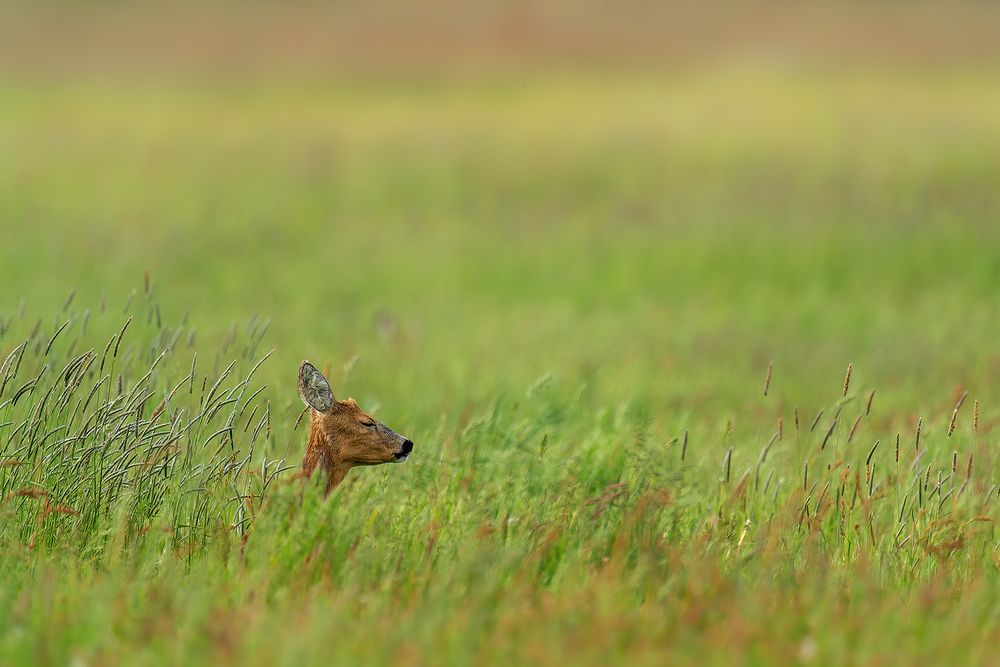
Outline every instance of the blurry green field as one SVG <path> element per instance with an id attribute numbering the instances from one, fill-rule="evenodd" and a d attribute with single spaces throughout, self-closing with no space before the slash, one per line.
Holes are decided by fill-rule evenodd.
<path id="1" fill-rule="evenodd" d="M 1000 278 L 1000 95 L 994 73 L 807 71 L 751 68 L 632 78 L 558 76 L 414 82 L 80 83 L 5 84 L 0 95 L 0 664 L 516 664 L 541 663 L 716 664 L 985 664 L 1000 636 L 997 555 L 998 286 Z M 407 465 L 355 470 L 327 501 L 318 485 L 290 480 L 305 448 L 294 371 L 304 357 L 327 369 L 339 397 L 352 397 L 417 443 Z M 948 435 L 956 401 L 970 392 Z"/>

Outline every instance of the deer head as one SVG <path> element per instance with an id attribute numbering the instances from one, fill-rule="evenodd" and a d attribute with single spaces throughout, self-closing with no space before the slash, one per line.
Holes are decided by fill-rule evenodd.
<path id="1" fill-rule="evenodd" d="M 312 414 L 307 449 L 303 462 L 303 471 L 310 476 L 318 465 L 327 475 L 326 494 L 340 483 L 352 467 L 405 461 L 414 447 L 412 441 L 379 422 L 361 409 L 352 398 L 342 401 L 336 400 L 328 381 L 318 369 L 307 361 L 303 361 L 299 368 L 298 381 L 299 394 Z"/>

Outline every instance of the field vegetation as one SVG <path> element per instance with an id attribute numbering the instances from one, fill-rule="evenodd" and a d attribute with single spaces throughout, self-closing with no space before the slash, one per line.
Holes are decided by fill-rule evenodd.
<path id="1" fill-rule="evenodd" d="M 12 665 L 197 664 L 991 664 L 1000 635 L 997 520 L 1000 479 L 996 286 L 1000 280 L 1000 93 L 990 70 L 743 65 L 649 74 L 546 72 L 396 79 L 260 77 L 218 84 L 193 78 L 135 81 L 7 78 L 0 93 L 0 661 Z M 325 370 L 339 398 L 352 397 L 417 444 L 407 464 L 356 470 L 326 499 L 320 482 L 296 475 L 307 437 L 294 375 L 303 357 Z"/>

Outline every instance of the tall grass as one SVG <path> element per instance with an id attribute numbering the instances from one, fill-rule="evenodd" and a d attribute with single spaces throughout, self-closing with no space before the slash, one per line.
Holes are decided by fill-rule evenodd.
<path id="1" fill-rule="evenodd" d="M 272 437 L 269 406 L 261 398 L 264 387 L 254 385 L 254 373 L 270 354 L 255 357 L 268 323 L 252 319 L 213 355 L 203 355 L 199 364 L 193 326 L 162 323 L 159 307 L 148 288 L 143 296 L 129 300 L 122 312 L 70 310 L 72 297 L 60 313 L 29 323 L 22 311 L 4 320 L 3 346 L 7 351 L 0 369 L 0 493 L 4 511 L 0 518 L 0 540 L 24 544 L 32 551 L 71 544 L 85 555 L 101 555 L 108 546 L 119 549 L 150 531 L 167 533 L 171 547 L 194 552 L 222 525 L 244 534 L 257 503 L 283 462 L 255 456 L 255 449 Z M 118 329 L 108 337 L 100 335 L 111 323 Z M 22 339 L 15 332 L 30 329 Z"/>
<path id="2" fill-rule="evenodd" d="M 53 82 L 7 87 L 0 123 L 14 139 L 0 154 L 0 217 L 12 226 L 0 249 L 0 664 L 690 664 L 983 664 L 999 639 L 995 358 L 997 212 L 997 96 L 989 74 L 793 73 L 719 70 L 706 76 L 591 80 L 554 77 L 499 85 L 440 81 L 426 86 L 258 82 L 237 88 L 153 83 L 141 93 L 108 83 L 80 88 Z M 417 443 L 407 464 L 354 470 L 330 497 L 296 474 L 305 439 L 293 374 L 304 356 L 326 368 L 337 397 L 351 397 Z M 120 299 L 146 268 L 161 281 Z"/>
<path id="3" fill-rule="evenodd" d="M 42 658 L 116 655 L 261 662 L 292 656 L 318 657 L 330 633 L 337 633 L 336 657 L 390 660 L 434 650 L 449 660 L 656 658 L 642 635 L 683 643 L 672 624 L 704 630 L 786 602 L 817 605 L 813 618 L 839 613 L 830 598 L 839 586 L 892 588 L 897 605 L 915 595 L 969 595 L 986 609 L 984 577 L 992 577 L 997 507 L 996 454 L 952 410 L 908 426 L 881 419 L 854 365 L 829 406 L 824 428 L 784 430 L 785 409 L 772 434 L 755 440 L 736 436 L 732 419 L 716 434 L 698 425 L 673 438 L 652 430 L 647 419 L 624 403 L 587 414 L 577 396 L 551 392 L 548 377 L 525 389 L 524 399 L 505 399 L 439 429 L 415 455 L 419 464 L 378 475 L 359 470 L 327 500 L 314 483 L 285 472 L 295 464 L 267 458 L 275 446 L 266 388 L 253 379 L 270 354 L 260 354 L 268 325 L 253 317 L 212 355 L 198 349 L 190 322 L 172 327 L 159 320 L 156 300 L 147 292 L 119 311 L 63 309 L 35 323 L 23 312 L 4 320 L 0 541 L 4 544 L 3 567 L 13 586 L 0 596 L 0 610 L 18 627 L 42 621 L 37 585 L 55 587 L 62 635 Z M 821 650 L 835 656 L 837 631 L 822 636 L 783 617 L 771 631 L 747 624 L 743 643 L 724 640 L 717 655 L 749 647 L 767 660 Z M 110 618 L 120 596 L 131 588 L 167 606 L 157 611 L 130 605 L 132 617 L 110 635 L 76 616 L 91 604 Z M 243 616 L 262 633 L 264 620 L 299 619 L 266 645 L 238 628 Z M 870 591 L 850 593 L 853 612 L 903 613 Z M 147 624 L 166 624 L 165 635 L 184 645 L 141 647 Z M 781 363 L 768 367 L 766 405 L 779 398 Z M 39 660 L 31 644 L 7 635 L 8 647 Z M 202 631 L 189 624 L 204 614 L 211 629 Z"/>

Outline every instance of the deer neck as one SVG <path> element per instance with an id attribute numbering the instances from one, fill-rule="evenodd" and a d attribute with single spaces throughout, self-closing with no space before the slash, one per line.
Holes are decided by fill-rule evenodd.
<path id="1" fill-rule="evenodd" d="M 303 462 L 303 469 L 306 474 L 311 476 L 317 466 L 328 477 L 324 493 L 328 494 L 343 481 L 351 467 L 350 463 L 344 461 L 337 455 L 334 447 L 320 421 L 314 418 L 311 421 L 309 437 L 306 453 Z"/>

